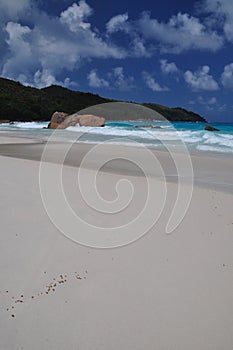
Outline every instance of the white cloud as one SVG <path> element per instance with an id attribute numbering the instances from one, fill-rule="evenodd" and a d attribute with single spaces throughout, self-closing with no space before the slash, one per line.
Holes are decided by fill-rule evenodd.
<path id="1" fill-rule="evenodd" d="M 216 51 L 223 46 L 223 39 L 214 31 L 206 27 L 198 18 L 190 16 L 186 13 L 179 13 L 175 16 L 172 16 L 168 22 L 160 22 L 156 19 L 151 18 L 148 13 L 144 13 L 138 23 L 141 32 L 146 39 L 155 41 L 159 46 L 161 51 L 177 54 L 189 50 L 203 50 Z"/>
<path id="2" fill-rule="evenodd" d="M 12 20 L 18 18 L 19 15 L 25 13 L 25 11 L 26 11 L 30 10 L 32 6 L 31 1 L 32 0 L 1 0 L 0 3 L 0 18 L 3 17 L 7 18 Z"/>
<path id="3" fill-rule="evenodd" d="M 226 105 L 228 104 L 224 104 L 220 106 L 219 105 L 218 109 L 220 112 L 225 111 L 226 111 L 228 106 Z"/>
<path id="4" fill-rule="evenodd" d="M 184 78 L 187 84 L 195 91 L 202 90 L 211 91 L 215 91 L 219 89 L 218 83 L 215 81 L 213 77 L 209 74 L 210 70 L 210 66 L 205 65 L 195 72 L 188 70 L 184 73 Z"/>
<path id="5" fill-rule="evenodd" d="M 78 84 L 72 81 L 68 77 L 63 80 L 65 81 L 59 81 L 47 70 L 43 70 L 41 71 L 39 70 L 35 72 L 33 80 L 34 81 L 34 85 L 38 88 L 41 88 L 46 87 L 52 85 L 61 85 L 67 87 L 76 87 L 79 85 Z M 27 85 L 27 80 L 23 81 L 24 80 L 22 76 L 20 81 L 22 81 Z"/>
<path id="6" fill-rule="evenodd" d="M 65 71 L 71 72 L 79 68 L 81 64 L 96 58 L 101 59 L 123 59 L 127 57 L 149 57 L 158 51 L 178 54 L 190 50 L 204 50 L 215 51 L 221 48 L 224 42 L 223 36 L 217 34 L 212 25 L 203 16 L 199 18 L 180 13 L 163 22 L 151 17 L 148 13 L 143 13 L 139 19 L 135 20 L 130 19 L 128 13 L 120 14 L 111 18 L 106 25 L 106 33 L 100 33 L 97 29 L 92 27 L 89 17 L 93 14 L 93 8 L 84 0 L 72 4 L 61 12 L 58 16 L 48 15 L 38 8 L 40 1 L 34 0 L 0 0 L 0 61 L 0 75 L 10 78 L 27 82 L 31 84 L 46 84 L 50 81 L 57 81 L 58 77 Z M 213 15 L 224 19 L 224 31 L 230 41 L 231 33 L 233 43 L 233 2 L 225 0 L 202 0 L 203 7 L 202 11 L 210 11 Z M 218 88 L 217 83 L 208 73 L 204 76 L 198 77 L 199 72 L 186 71 L 185 78 L 193 89 L 209 89 L 214 90 Z M 165 60 L 160 60 L 162 73 L 169 74 L 178 73 L 178 69 L 174 62 L 169 62 Z M 115 77 L 115 87 L 117 83 L 123 89 L 134 85 L 132 77 L 125 76 L 123 71 L 124 79 Z M 168 87 L 161 87 L 151 75 L 147 80 L 155 91 L 166 91 Z M 118 37 L 113 34 L 120 31 L 126 35 L 126 40 L 121 48 L 121 40 L 116 44 Z M 221 81 L 225 84 L 225 77 L 223 76 Z M 28 26 L 24 25 L 30 19 Z"/>
<path id="7" fill-rule="evenodd" d="M 135 50 L 134 54 L 139 56 L 148 55 L 159 49 L 162 53 L 170 53 L 177 54 L 189 50 L 217 51 L 224 45 L 224 38 L 215 31 L 215 29 L 205 22 L 198 18 L 185 13 L 178 13 L 177 15 L 173 15 L 167 22 L 162 22 L 153 17 L 152 19 L 148 12 L 143 12 L 139 20 L 130 20 L 128 14 L 128 13 L 117 15 L 110 19 L 106 26 L 108 35 L 120 31 L 126 34 L 130 37 L 129 47 L 131 48 L 133 44 L 137 46 L 138 50 Z"/>
<path id="8" fill-rule="evenodd" d="M 93 12 L 91 8 L 84 0 L 80 0 L 79 5 L 78 4 L 74 3 L 64 11 L 61 13 L 60 18 L 61 22 L 67 25 L 72 32 L 75 32 L 81 28 L 84 29 L 88 29 L 91 27 L 90 23 L 84 22 L 84 19 L 90 16 Z"/>
<path id="9" fill-rule="evenodd" d="M 5 64 L 2 71 L 2 75 L 10 78 L 14 71 L 15 77 L 20 75 L 23 71 L 27 75 L 28 67 L 28 60 L 30 60 L 32 56 L 30 45 L 27 40 L 26 36 L 30 34 L 31 32 L 30 28 L 26 26 L 22 26 L 17 23 L 9 22 L 5 29 L 8 35 L 8 39 L 6 41 L 9 47 L 10 51 L 10 57 Z"/>
<path id="10" fill-rule="evenodd" d="M 87 77 L 89 85 L 90 86 L 96 88 L 98 88 L 109 87 L 109 83 L 108 81 L 104 79 L 99 77 L 96 70 L 91 70 Z"/>
<path id="11" fill-rule="evenodd" d="M 135 37 L 137 38 L 133 39 L 129 45 L 130 49 L 130 51 L 129 55 L 135 57 L 150 57 L 152 54 L 148 48 L 146 48 L 145 42 L 144 40 L 139 38 L 140 37 Z"/>
<path id="12" fill-rule="evenodd" d="M 6 42 L 8 38 L 8 34 L 5 28 L 7 23 L 17 21 L 20 19 L 24 20 L 28 18 L 28 17 L 32 18 L 32 9 L 33 7 L 32 0 L 0 0 L 0 74 L 7 56 L 7 54 L 9 58 L 9 53 L 8 46 Z M 36 8 L 35 4 L 33 8 Z"/>
<path id="13" fill-rule="evenodd" d="M 78 5 L 74 4 L 61 13 L 60 17 L 50 17 L 44 13 L 37 13 L 37 20 L 35 26 L 30 28 L 12 21 L 7 23 L 5 27 L 5 45 L 7 45 L 6 54 L 2 59 L 2 67 L 0 74 L 5 77 L 18 80 L 24 76 L 27 82 L 33 84 L 38 84 L 35 80 L 35 73 L 41 72 L 39 85 L 45 83 L 49 80 L 53 81 L 64 69 L 70 71 L 77 69 L 81 62 L 94 58 L 100 58 L 104 59 L 108 58 L 123 59 L 127 54 L 125 50 L 116 46 L 109 41 L 104 41 L 100 35 L 93 31 L 89 23 L 83 21 L 92 13 L 92 9 L 88 6 L 84 0 L 81 0 Z M 45 80 L 43 71 L 45 74 Z"/>
<path id="14" fill-rule="evenodd" d="M 203 96 L 198 96 L 197 100 L 197 104 L 198 103 L 204 106 L 206 110 L 215 110 L 213 109 L 217 107 L 217 101 L 216 97 L 206 98 L 201 97 Z"/>
<path id="15" fill-rule="evenodd" d="M 202 96 L 198 96 L 197 100 L 200 104 L 207 105 L 215 105 L 217 104 L 217 100 L 216 97 L 206 98 L 205 98 Z"/>
<path id="16" fill-rule="evenodd" d="M 214 105 L 218 102 L 217 101 L 216 97 L 213 97 L 208 100 L 208 104 L 213 105 Z"/>
<path id="17" fill-rule="evenodd" d="M 137 33 L 137 22 L 135 22 L 129 21 L 129 18 L 128 13 L 124 13 L 126 14 L 121 14 L 113 17 L 109 20 L 106 26 L 107 35 L 110 36 L 115 33 L 120 31 L 127 35 L 129 38 L 128 51 L 128 55 L 134 57 L 150 57 L 152 53 L 148 49 L 145 44 L 146 44 L 144 38 L 139 34 L 141 33 Z"/>
<path id="18" fill-rule="evenodd" d="M 169 63 L 166 59 L 162 59 L 161 61 L 160 59 L 161 71 L 165 74 L 171 74 L 178 73 L 179 70 L 178 69 L 175 63 L 173 62 Z"/>
<path id="19" fill-rule="evenodd" d="M 221 81 L 224 87 L 226 88 L 233 89 L 233 63 L 230 63 L 224 67 L 224 70 L 221 77 Z"/>
<path id="20" fill-rule="evenodd" d="M 198 96 L 196 99 L 189 102 L 190 105 L 201 105 L 202 107 L 203 108 L 208 111 L 217 111 L 221 112 L 225 110 L 227 106 L 226 104 L 221 104 L 216 97 L 212 97 L 208 98 L 202 96 Z"/>
<path id="21" fill-rule="evenodd" d="M 106 87 L 113 89 L 113 88 L 116 89 L 124 91 L 127 90 L 134 88 L 134 78 L 130 76 L 125 75 L 123 67 L 118 66 L 114 68 L 109 72 L 106 74 L 106 78 L 100 77 L 98 74 L 96 69 L 91 70 L 87 77 L 89 85 L 89 86 L 97 88 Z"/>
<path id="22" fill-rule="evenodd" d="M 146 84 L 152 91 L 159 92 L 169 91 L 169 88 L 165 86 L 162 86 L 157 82 L 155 80 L 150 74 L 144 71 L 142 74 L 142 76 Z"/>
<path id="23" fill-rule="evenodd" d="M 110 73 L 109 75 L 112 79 L 113 77 L 113 82 L 112 82 L 115 87 L 121 90 L 129 90 L 133 88 L 134 88 L 134 78 L 132 77 L 127 77 L 125 76 L 123 67 L 117 67 L 113 69 L 113 74 Z"/>
<path id="24" fill-rule="evenodd" d="M 113 17 L 107 22 L 106 27 L 107 33 L 114 33 L 120 30 L 126 30 L 127 26 L 125 25 L 128 19 L 128 13 L 123 14 L 117 15 Z"/>
<path id="25" fill-rule="evenodd" d="M 16 49 L 19 49 L 19 45 L 18 47 L 19 42 L 24 35 L 31 32 L 30 28 L 27 26 L 23 26 L 17 23 L 12 22 L 8 22 L 8 23 L 5 29 L 6 29 L 6 31 L 9 35 L 9 40 L 8 38 L 7 43 Z"/>
<path id="26" fill-rule="evenodd" d="M 35 87 L 36 85 L 39 89 L 40 88 L 52 85 L 58 84 L 57 80 L 56 79 L 48 70 L 40 71 L 39 70 L 35 72 L 34 77 Z"/>
<path id="27" fill-rule="evenodd" d="M 211 13 L 216 17 L 214 18 L 218 19 L 223 28 L 226 37 L 228 41 L 233 42 L 233 4 L 232 0 L 204 0 L 202 1 L 202 5 L 201 7 L 204 12 Z"/>

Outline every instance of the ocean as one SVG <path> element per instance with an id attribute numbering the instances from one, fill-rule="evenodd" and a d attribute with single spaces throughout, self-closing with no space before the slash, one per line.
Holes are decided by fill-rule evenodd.
<path id="1" fill-rule="evenodd" d="M 90 127 L 70 127 L 65 130 L 60 130 L 56 132 L 59 140 L 64 141 L 87 142 L 92 143 L 108 141 L 114 143 L 129 144 L 132 139 L 135 146 L 142 144 L 154 148 L 161 148 L 165 145 L 169 145 L 169 147 L 174 147 L 181 142 L 185 144 L 189 151 L 195 151 L 217 153 L 233 154 L 233 123 L 210 123 L 221 131 L 210 132 L 204 130 L 206 123 L 195 123 L 179 122 L 173 123 L 157 121 L 147 123 L 157 128 L 145 128 L 145 122 L 125 121 L 118 122 L 108 121 L 105 127 L 100 128 Z M 54 130 L 45 129 L 49 122 L 18 122 L 13 124 L 0 124 L 0 135 L 9 135 L 20 137 L 35 138 L 43 141 L 47 140 Z"/>

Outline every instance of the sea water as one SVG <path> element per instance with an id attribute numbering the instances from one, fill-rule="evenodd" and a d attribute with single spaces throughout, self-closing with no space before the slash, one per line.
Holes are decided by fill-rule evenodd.
<path id="1" fill-rule="evenodd" d="M 129 144 L 131 140 L 134 141 L 134 145 L 145 145 L 154 148 L 160 148 L 167 145 L 175 147 L 180 142 L 184 143 L 189 150 L 205 152 L 217 152 L 229 154 L 233 154 L 233 123 L 211 123 L 211 125 L 219 129 L 220 131 L 211 132 L 204 129 L 206 124 L 201 122 L 196 123 L 178 122 L 174 123 L 157 121 L 147 122 L 156 128 L 147 128 L 144 126 L 148 123 L 143 122 L 127 121 L 115 122 L 107 121 L 105 127 L 83 127 L 77 126 L 55 132 L 59 140 L 77 142 L 89 142 L 93 143 L 106 141 L 114 143 Z M 0 124 L 0 135 L 9 135 L 21 137 L 35 138 L 39 140 L 46 140 L 50 137 L 54 130 L 45 129 L 49 122 L 19 122 L 12 124 Z"/>

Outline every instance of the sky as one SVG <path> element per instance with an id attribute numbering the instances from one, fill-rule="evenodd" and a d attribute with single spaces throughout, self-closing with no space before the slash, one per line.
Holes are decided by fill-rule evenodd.
<path id="1" fill-rule="evenodd" d="M 146 0 L 142 1 L 120 0 L 112 2 L 105 0 L 84 0 L 76 1 L 70 0 L 0 0 L 0 76 L 18 81 L 24 84 L 40 88 L 54 84 L 58 84 L 73 90 L 88 91 L 106 97 L 136 102 L 152 102 L 174 107 L 179 106 L 200 114 L 210 121 L 233 122 L 233 0 L 200 0 L 196 1 L 182 0 Z"/>

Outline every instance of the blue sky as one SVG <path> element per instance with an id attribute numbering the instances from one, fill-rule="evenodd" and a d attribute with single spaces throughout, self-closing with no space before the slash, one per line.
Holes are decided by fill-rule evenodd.
<path id="1" fill-rule="evenodd" d="M 180 106 L 199 113 L 211 121 L 233 121 L 233 0 L 202 0 L 196 1 L 178 0 L 174 1 L 168 0 L 159 1 L 153 0 L 136 1 L 122 0 L 111 2 L 104 0 L 81 0 L 76 2 L 67 0 L 0 0 L 0 76 L 20 81 L 25 84 L 41 88 L 53 84 L 59 84 L 75 90 L 88 91 L 107 97 L 139 102 L 155 102 L 173 107 Z"/>

